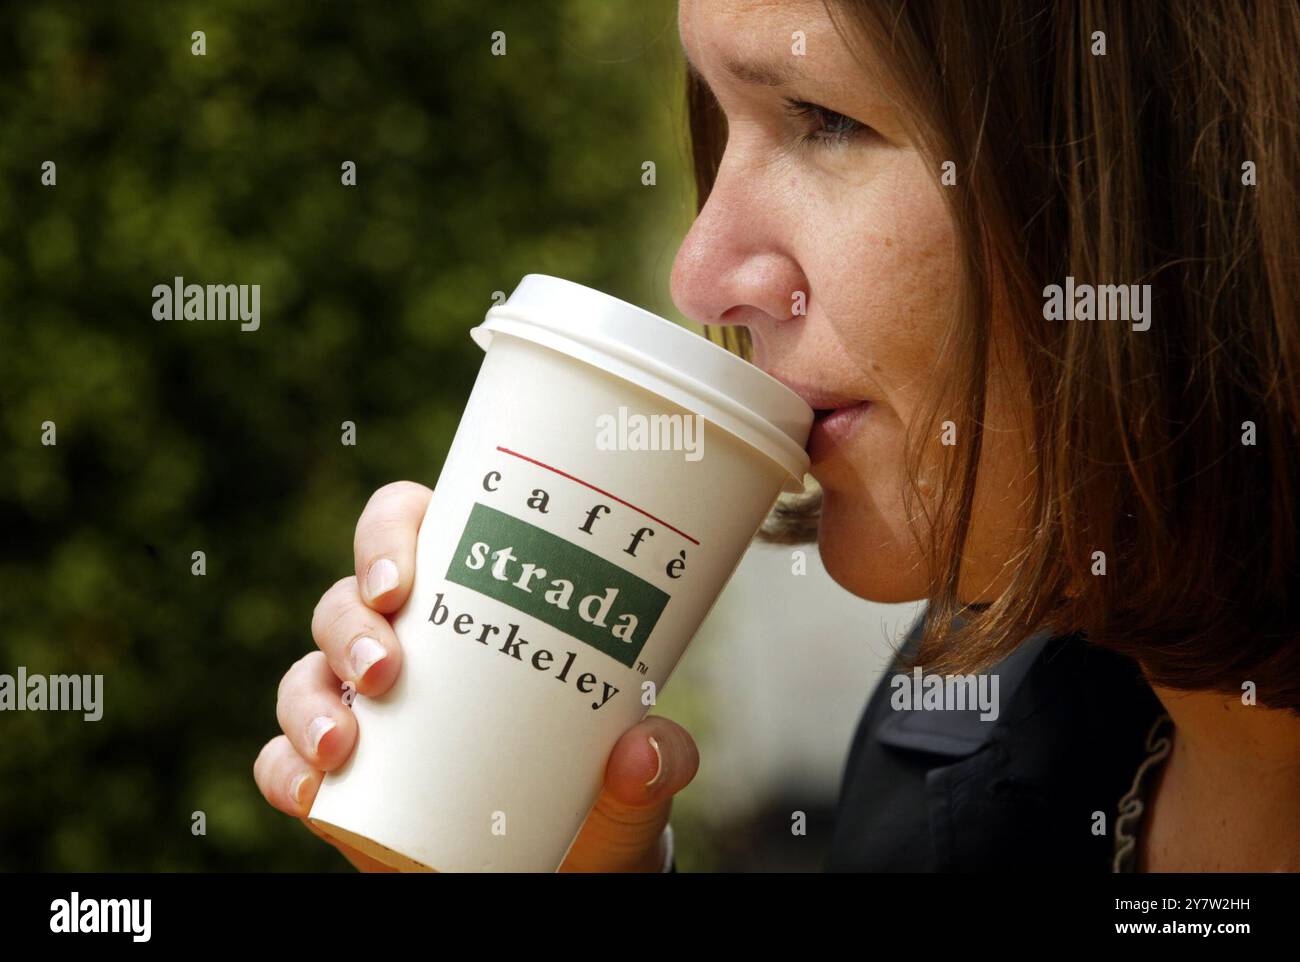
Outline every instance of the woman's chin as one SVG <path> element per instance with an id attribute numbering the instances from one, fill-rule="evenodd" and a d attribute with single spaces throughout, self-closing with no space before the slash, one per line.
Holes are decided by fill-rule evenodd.
<path id="1" fill-rule="evenodd" d="M 879 603 L 900 603 L 916 601 L 925 598 L 927 587 L 916 549 L 907 550 L 893 534 L 891 526 L 867 507 L 856 505 L 846 510 L 843 499 L 824 491 L 818 531 L 818 547 L 823 566 L 831 578 L 847 591 L 863 599 Z"/>

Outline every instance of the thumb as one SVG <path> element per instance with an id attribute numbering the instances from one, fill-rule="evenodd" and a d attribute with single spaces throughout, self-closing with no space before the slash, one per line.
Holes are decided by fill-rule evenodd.
<path id="1" fill-rule="evenodd" d="M 611 752 L 607 764 L 604 786 L 560 871 L 659 871 L 659 839 L 669 818 L 672 797 L 689 783 L 698 771 L 699 755 L 693 738 L 679 725 L 663 717 L 648 717 L 623 734 Z"/>
<path id="2" fill-rule="evenodd" d="M 652 809 L 669 800 L 691 782 L 698 770 L 699 756 L 697 747 L 692 737 L 681 725 L 661 716 L 649 716 L 627 731 L 614 746 L 607 763 L 604 789 L 610 800 L 631 811 Z"/>

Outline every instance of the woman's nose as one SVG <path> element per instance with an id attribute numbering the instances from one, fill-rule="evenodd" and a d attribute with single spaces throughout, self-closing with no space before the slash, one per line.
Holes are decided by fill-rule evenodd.
<path id="1" fill-rule="evenodd" d="M 772 206 L 764 207 L 762 193 L 751 183 L 748 188 L 727 172 L 725 159 L 712 192 L 678 250 L 671 273 L 671 296 L 682 314 L 699 324 L 717 325 L 736 324 L 748 326 L 755 346 L 754 362 L 761 365 L 761 343 L 773 335 L 775 326 L 800 316 L 809 298 L 806 278 L 788 248 L 789 232 L 782 230 L 780 213 Z"/>

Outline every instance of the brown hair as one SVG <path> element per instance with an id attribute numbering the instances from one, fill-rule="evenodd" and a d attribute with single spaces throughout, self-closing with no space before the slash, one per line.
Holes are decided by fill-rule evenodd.
<path id="1" fill-rule="evenodd" d="M 1100 2 L 909 3 L 904 0 L 828 3 L 827 7 L 848 44 L 868 43 L 904 97 L 916 144 L 938 180 L 944 160 L 955 161 L 958 185 L 944 189 L 960 246 L 959 303 L 932 406 L 908 433 L 908 466 L 913 479 L 924 457 L 941 459 L 944 480 L 934 504 L 927 506 L 911 480 L 907 499 L 924 510 L 931 611 L 915 660 L 937 671 L 971 671 L 991 665 L 1036 630 L 1083 631 L 1090 641 L 1136 658 L 1154 685 L 1239 694 L 1250 680 L 1261 704 L 1300 712 L 1300 600 L 1297 596 L 1297 488 L 1300 484 L 1300 328 L 1296 327 L 1300 287 L 1300 73 L 1300 6 L 1281 2 Z M 988 607 L 963 607 L 957 581 L 974 498 L 996 288 L 1012 340 L 1026 361 L 1036 467 L 1031 515 L 1034 533 L 1013 560 L 1014 582 Z M 1084 284 L 1151 284 L 1150 329 L 1140 331 L 1121 321 L 1044 319 L 1044 288 L 1069 276 Z M 725 121 L 711 92 L 686 72 L 698 207 L 706 203 L 726 141 Z M 780 502 L 759 536 L 786 544 L 814 540 L 819 500 L 815 490 Z M 706 335 L 748 358 L 748 331 L 714 326 Z M 935 427 L 941 410 L 969 443 L 939 447 Z M 1096 551 L 1105 552 L 1105 576 L 1092 574 Z M 1105 55 L 1094 55 L 1095 31 L 1104 31 Z"/>

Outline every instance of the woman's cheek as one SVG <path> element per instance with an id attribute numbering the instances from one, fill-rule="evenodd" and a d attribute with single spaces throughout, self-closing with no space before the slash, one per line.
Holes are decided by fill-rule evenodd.
<path id="1" fill-rule="evenodd" d="M 829 575 L 846 590 L 862 598 L 883 603 L 913 601 L 924 597 L 927 589 L 922 556 L 908 528 L 906 513 L 896 479 L 901 476 L 901 468 L 887 452 L 883 452 L 869 476 L 863 474 L 858 488 L 848 488 L 849 493 L 823 488 L 821 516 L 819 527 L 819 554 Z"/>

